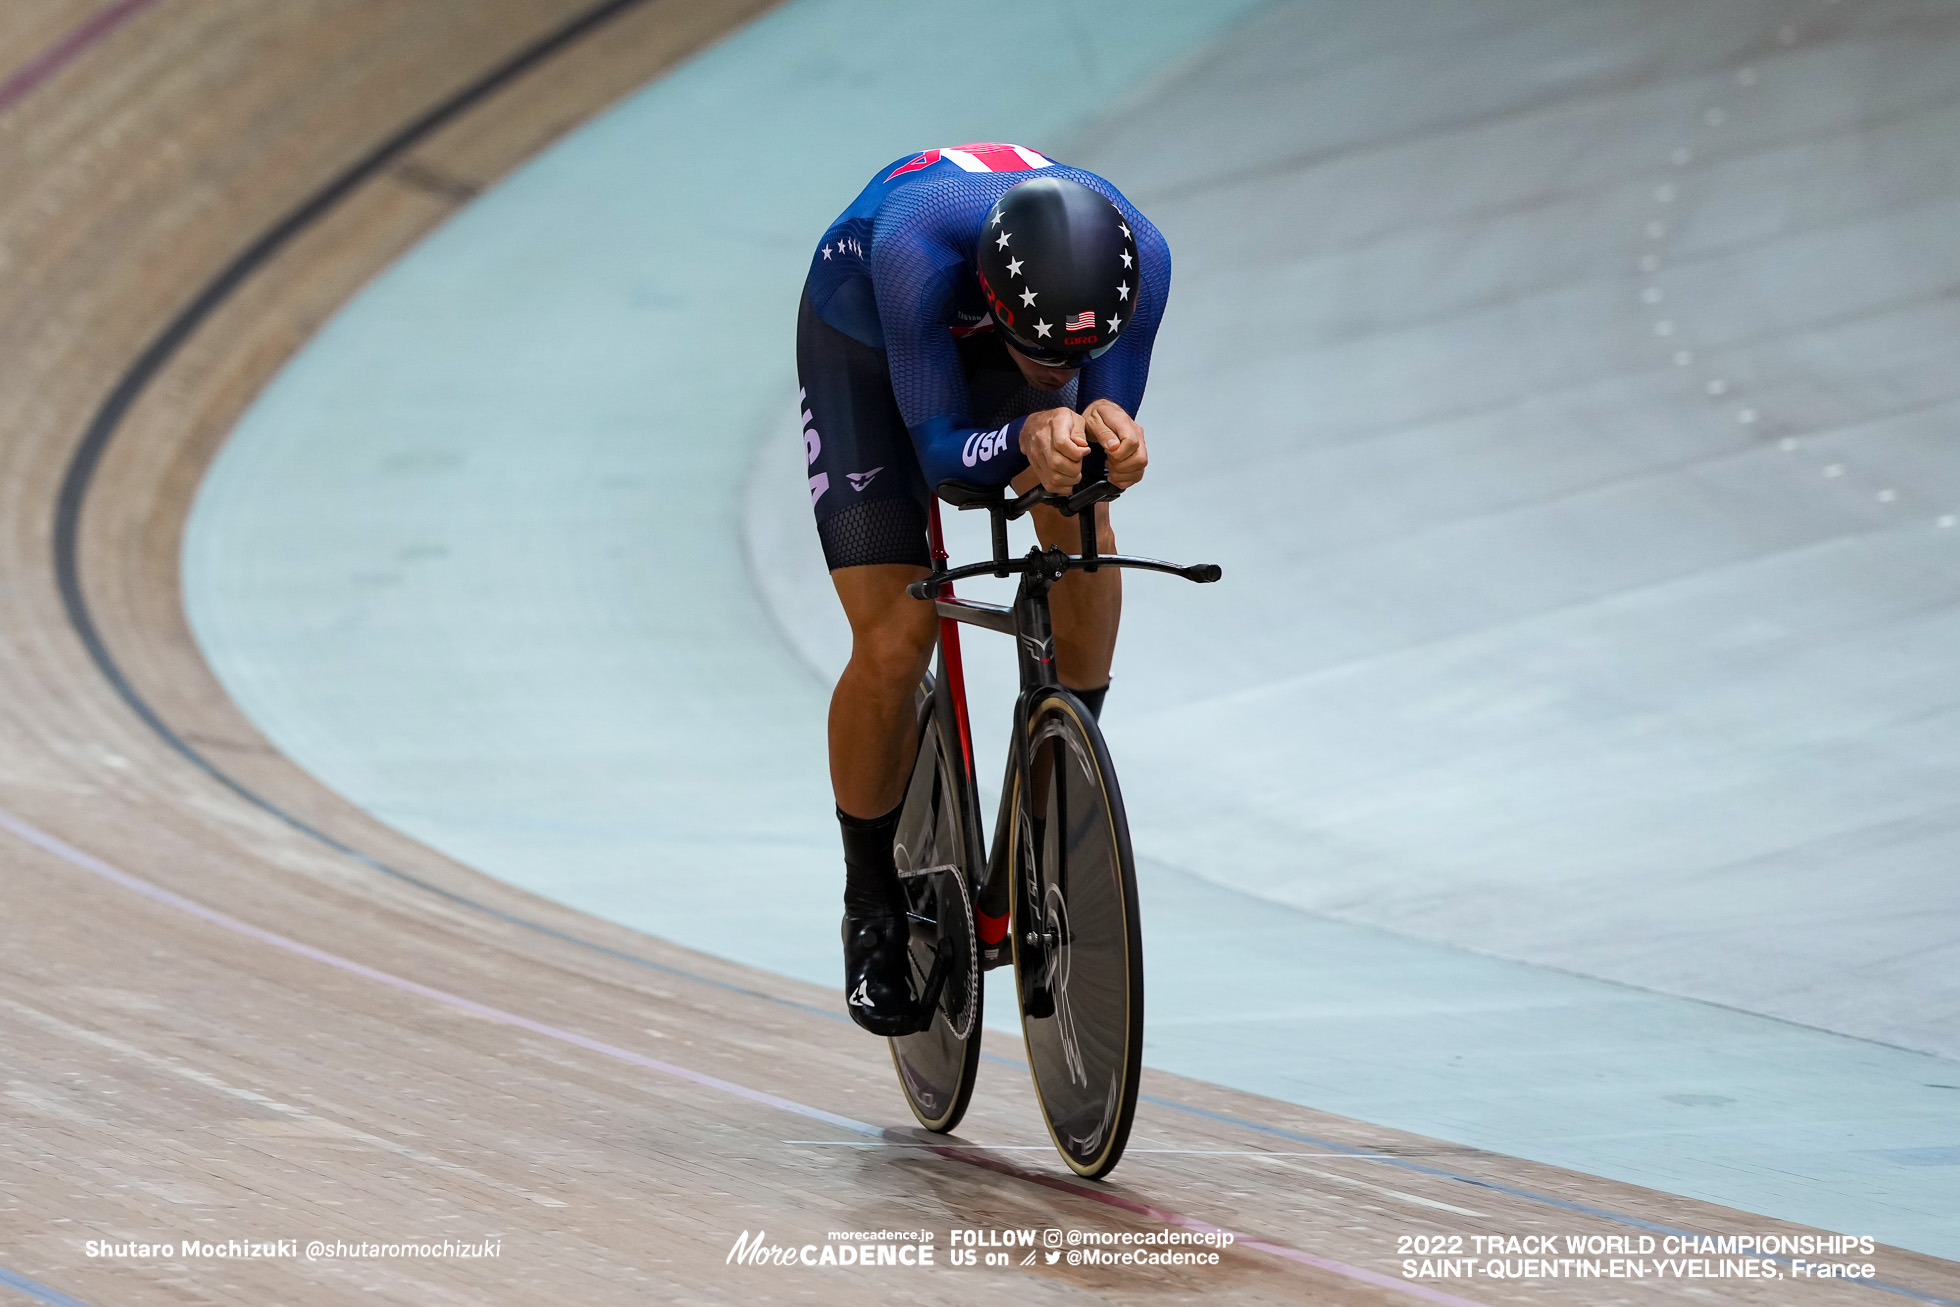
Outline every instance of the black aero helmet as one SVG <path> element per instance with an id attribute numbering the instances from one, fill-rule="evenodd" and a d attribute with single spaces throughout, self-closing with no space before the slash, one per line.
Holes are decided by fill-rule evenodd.
<path id="1" fill-rule="evenodd" d="M 1022 354 L 1047 365 L 1076 368 L 1110 348 L 1128 326 L 1139 295 L 1141 272 L 1135 239 L 1124 215 L 1107 197 L 1080 183 L 1059 177 L 1036 177 L 1008 189 L 988 212 L 978 237 L 977 275 L 995 322 Z"/>

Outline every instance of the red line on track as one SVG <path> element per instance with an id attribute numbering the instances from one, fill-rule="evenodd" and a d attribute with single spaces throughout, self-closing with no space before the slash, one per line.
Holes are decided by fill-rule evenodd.
<path id="1" fill-rule="evenodd" d="M 158 0 L 117 0 L 89 18 L 0 84 L 0 114 L 5 112 L 90 47 Z"/>
<path id="2" fill-rule="evenodd" d="M 864 1137 L 914 1144 L 921 1143 L 915 1136 L 862 1121 L 670 1063 L 572 1031 L 509 1012 L 375 968 L 251 924 L 129 874 L 0 809 L 0 826 L 29 844 L 145 898 L 284 951 L 480 1017 L 751 1102 L 822 1122 Z M 1251 1236 L 1083 1183 L 1024 1169 L 951 1143 L 927 1145 L 940 1156 L 1110 1206 L 1163 1223 L 1203 1233 L 1232 1236 L 1232 1242 L 1286 1260 L 1446 1307 L 1481 1307 L 1474 1302 L 1432 1288 Z"/>

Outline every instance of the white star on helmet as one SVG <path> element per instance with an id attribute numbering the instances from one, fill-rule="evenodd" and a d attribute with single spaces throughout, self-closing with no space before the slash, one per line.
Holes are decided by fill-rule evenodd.
<path id="1" fill-rule="evenodd" d="M 1024 306 L 1032 306 L 1037 298 L 1037 294 L 1030 289 L 1024 289 L 1020 299 Z"/>
<path id="2" fill-rule="evenodd" d="M 1119 284 L 1119 300 L 1127 301 L 1128 294 L 1130 289 L 1126 281 Z"/>
<path id="3" fill-rule="evenodd" d="M 1010 277 L 1019 276 L 1024 261 L 1011 258 L 1007 266 Z"/>
<path id="4" fill-rule="evenodd" d="M 997 240 L 997 248 L 1004 248 L 1007 246 L 1011 233 L 1002 231 Z"/>
<path id="5" fill-rule="evenodd" d="M 1033 325 L 1038 337 L 1045 338 L 1050 334 L 1052 327 L 1044 321 L 1037 321 Z"/>
<path id="6" fill-rule="evenodd" d="M 1122 319 L 1117 316 L 1111 316 L 1108 320 L 1110 332 L 1113 334 L 1120 330 Z"/>

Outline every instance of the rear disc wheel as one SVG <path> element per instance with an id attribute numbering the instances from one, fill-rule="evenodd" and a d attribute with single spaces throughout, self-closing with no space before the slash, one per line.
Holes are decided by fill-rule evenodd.
<path id="1" fill-rule="evenodd" d="M 923 995 L 935 984 L 939 992 L 928 1028 L 889 1040 L 902 1090 L 917 1119 L 928 1131 L 945 1132 L 954 1129 L 970 1102 L 978 1065 L 983 994 L 967 873 L 968 847 L 964 825 L 963 774 L 928 706 L 922 726 L 919 753 L 902 807 L 894 848 L 895 861 L 908 902 L 913 992 Z"/>

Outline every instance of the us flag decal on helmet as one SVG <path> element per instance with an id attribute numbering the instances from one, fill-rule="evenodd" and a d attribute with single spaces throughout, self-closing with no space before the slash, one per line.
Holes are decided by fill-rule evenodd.
<path id="1" fill-rule="evenodd" d="M 1064 324 L 1064 331 L 1070 331 L 1089 330 L 1095 327 L 1096 313 L 1092 310 L 1086 310 L 1067 319 Z"/>

